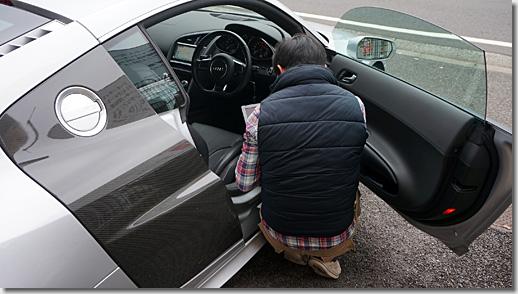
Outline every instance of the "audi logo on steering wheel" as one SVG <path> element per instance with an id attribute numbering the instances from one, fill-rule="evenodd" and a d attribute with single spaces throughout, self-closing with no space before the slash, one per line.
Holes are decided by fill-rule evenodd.
<path id="1" fill-rule="evenodd" d="M 227 73 L 228 67 L 227 65 L 224 61 L 220 60 L 215 60 L 212 64 L 210 68 L 211 73 L 215 78 L 219 79 L 224 77 Z"/>

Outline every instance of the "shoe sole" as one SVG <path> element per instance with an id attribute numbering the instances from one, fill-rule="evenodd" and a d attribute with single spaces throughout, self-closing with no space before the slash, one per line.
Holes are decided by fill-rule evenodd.
<path id="1" fill-rule="evenodd" d="M 308 265 L 313 269 L 315 273 L 319 275 L 327 278 L 338 279 L 340 273 L 335 273 L 331 270 L 325 266 L 326 265 L 322 263 L 312 259 L 308 261 Z"/>

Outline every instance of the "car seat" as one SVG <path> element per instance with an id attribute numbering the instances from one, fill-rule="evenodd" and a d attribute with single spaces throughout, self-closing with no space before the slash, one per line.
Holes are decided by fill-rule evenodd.
<path id="1" fill-rule="evenodd" d="M 224 184 L 229 184 L 235 181 L 235 168 L 242 148 L 243 140 L 244 142 L 243 136 L 229 131 L 205 124 L 195 122 L 189 125 L 189 129 L 192 137 L 197 148 L 202 157 L 210 169 L 221 178 Z"/>

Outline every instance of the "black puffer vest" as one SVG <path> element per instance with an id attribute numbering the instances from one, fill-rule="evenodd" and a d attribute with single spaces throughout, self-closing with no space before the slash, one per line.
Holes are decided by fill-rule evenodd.
<path id="1" fill-rule="evenodd" d="M 351 93 L 339 87 L 336 79 L 331 71 L 323 66 L 305 65 L 291 68 L 280 75 L 272 86 L 272 94 L 261 103 L 258 135 L 262 193 L 262 215 L 268 225 L 281 234 L 311 237 L 330 237 L 343 233 L 351 223 L 354 215 L 353 206 L 358 185 L 361 156 L 367 136 L 362 113 L 356 97 Z"/>

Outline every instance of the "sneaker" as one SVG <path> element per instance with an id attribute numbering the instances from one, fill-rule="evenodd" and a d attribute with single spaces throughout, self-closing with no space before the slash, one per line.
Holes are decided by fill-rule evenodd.
<path id="1" fill-rule="evenodd" d="M 293 263 L 301 265 L 307 265 L 308 259 L 309 261 L 309 256 L 307 255 L 303 255 L 295 253 L 284 251 L 284 258 Z"/>
<path id="2" fill-rule="evenodd" d="M 339 276 L 341 272 L 341 268 L 339 262 L 335 259 L 334 259 L 330 262 L 324 262 L 321 258 L 317 257 L 311 256 L 308 262 L 308 264 L 317 274 L 327 278 L 338 279 Z"/>

